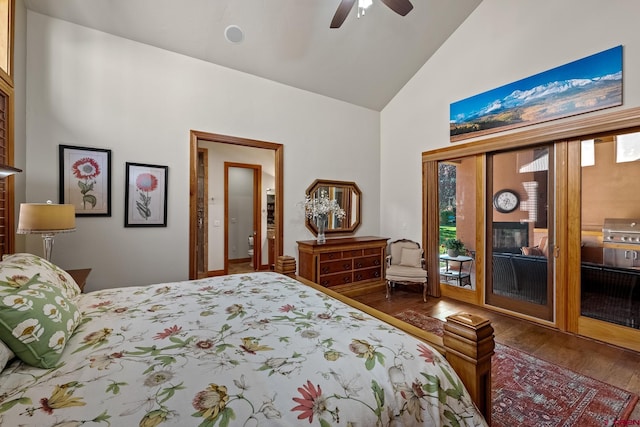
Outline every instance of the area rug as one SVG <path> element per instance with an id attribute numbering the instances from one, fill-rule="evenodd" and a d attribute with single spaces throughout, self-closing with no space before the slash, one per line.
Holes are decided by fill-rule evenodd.
<path id="1" fill-rule="evenodd" d="M 637 395 L 540 359 L 526 353 L 496 342 L 495 353 L 492 359 L 492 426 L 595 426 L 600 427 L 627 424 L 622 420 L 627 420 L 638 401 Z M 443 336 L 443 321 L 412 310 L 405 310 L 393 316 L 437 335 Z"/>

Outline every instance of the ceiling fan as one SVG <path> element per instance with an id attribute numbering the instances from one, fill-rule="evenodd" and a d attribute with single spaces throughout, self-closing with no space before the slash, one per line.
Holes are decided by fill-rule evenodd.
<path id="1" fill-rule="evenodd" d="M 339 28 L 344 21 L 356 2 L 356 0 L 341 0 L 341 1 L 331 22 L 330 28 Z M 381 0 L 384 4 L 397 13 L 402 16 L 406 15 L 414 8 L 410 0 Z"/>

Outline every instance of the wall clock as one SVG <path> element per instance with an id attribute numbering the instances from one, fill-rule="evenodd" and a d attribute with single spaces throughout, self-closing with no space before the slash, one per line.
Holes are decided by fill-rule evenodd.
<path id="1" fill-rule="evenodd" d="M 517 193 L 512 190 L 505 189 L 499 191 L 494 194 L 493 200 L 493 204 L 495 208 L 498 212 L 505 213 L 509 213 L 514 211 L 518 207 L 519 203 L 519 197 Z"/>

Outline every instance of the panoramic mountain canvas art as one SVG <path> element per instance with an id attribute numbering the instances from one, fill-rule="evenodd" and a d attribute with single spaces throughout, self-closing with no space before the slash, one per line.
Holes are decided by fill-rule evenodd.
<path id="1" fill-rule="evenodd" d="M 575 115 L 620 105 L 622 104 L 622 45 L 607 50 L 486 92 L 450 104 L 450 137 L 452 142 L 467 138 Z"/>

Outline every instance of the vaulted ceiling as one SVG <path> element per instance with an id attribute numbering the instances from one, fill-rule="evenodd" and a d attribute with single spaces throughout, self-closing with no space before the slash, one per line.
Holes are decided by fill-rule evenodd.
<path id="1" fill-rule="evenodd" d="M 341 0 L 23 0 L 30 10 L 118 36 L 199 59 L 375 110 L 380 111 L 472 12 L 482 0 L 412 0 L 414 9 L 403 18 L 378 0 L 358 19 L 355 6 L 339 29 L 330 29 L 329 25 Z M 239 26 L 245 39 L 239 43 L 230 43 L 225 37 L 226 29 L 232 25 Z"/>

